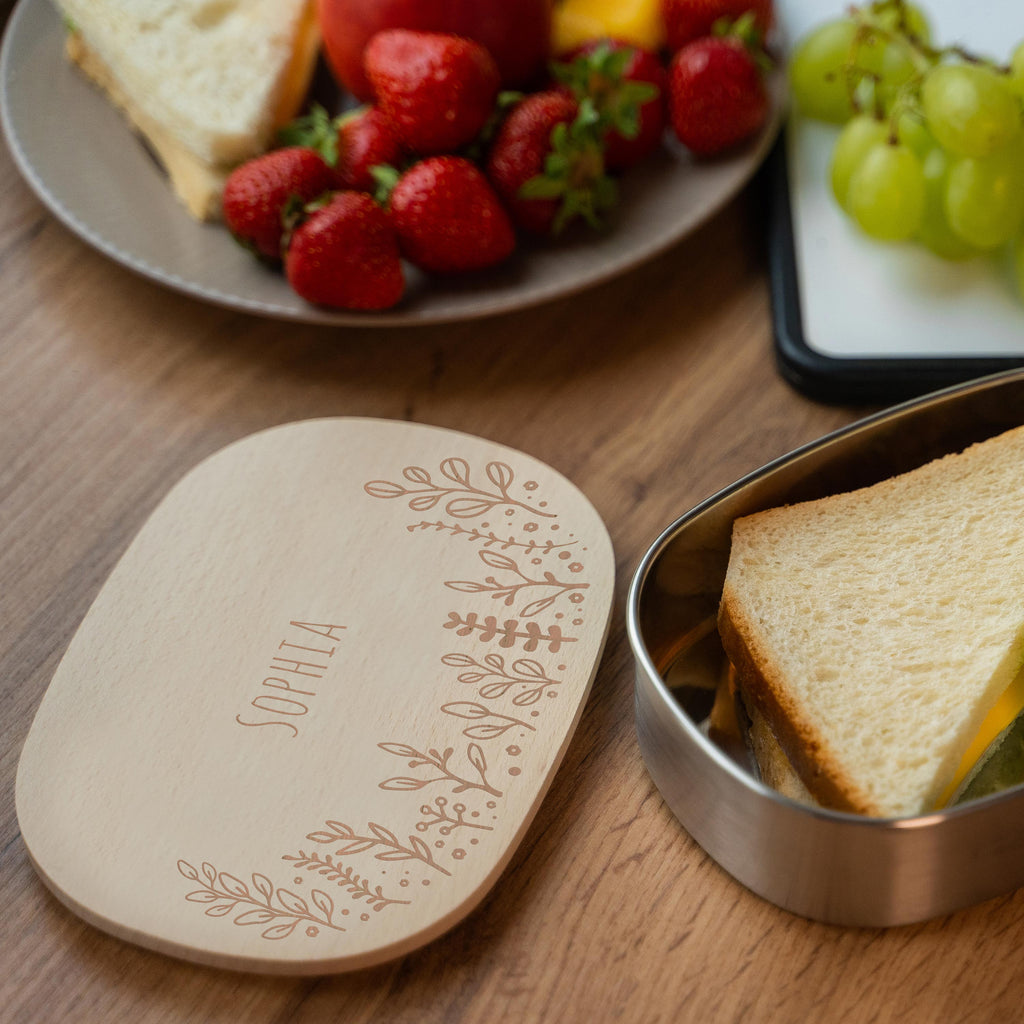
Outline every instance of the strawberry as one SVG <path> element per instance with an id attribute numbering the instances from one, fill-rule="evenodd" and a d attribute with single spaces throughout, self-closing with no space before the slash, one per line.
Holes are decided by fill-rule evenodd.
<path id="1" fill-rule="evenodd" d="M 713 156 L 744 142 L 759 131 L 766 121 L 769 104 L 767 93 L 757 61 L 741 42 L 733 38 L 704 37 L 686 45 L 673 56 L 669 70 L 669 110 L 671 125 L 680 141 L 698 156 Z"/>
<path id="2" fill-rule="evenodd" d="M 609 170 L 620 171 L 641 162 L 660 144 L 666 120 L 665 109 L 666 72 L 657 54 L 634 44 L 610 39 L 594 39 L 569 54 L 568 63 L 553 64 L 553 75 L 570 90 L 579 102 L 590 101 L 607 125 L 604 141 L 606 166 Z"/>
<path id="3" fill-rule="evenodd" d="M 528 95 L 513 107 L 501 126 L 487 157 L 486 173 L 517 225 L 528 232 L 543 235 L 558 233 L 570 220 L 581 217 L 594 226 L 599 225 L 600 213 L 615 202 L 615 184 L 605 173 L 601 141 L 592 107 L 588 113 L 565 90 L 553 89 Z"/>
<path id="4" fill-rule="evenodd" d="M 307 209 L 308 216 L 291 234 L 285 258 L 285 273 L 290 286 L 307 301 L 324 306 L 367 310 L 388 308 L 399 302 L 404 290 L 404 277 L 396 234 L 388 216 L 367 193 L 343 190 L 335 194 L 323 205 Z"/>
<path id="5" fill-rule="evenodd" d="M 258 255 L 273 260 L 280 260 L 284 223 L 284 212 L 290 201 L 309 202 L 337 187 L 337 177 L 333 169 L 313 149 L 302 146 L 290 146 L 266 153 L 242 164 L 228 175 L 223 194 L 223 217 L 228 228 L 238 241 Z"/>
<path id="6" fill-rule="evenodd" d="M 337 158 L 336 169 L 343 188 L 372 192 L 377 186 L 371 171 L 373 167 L 381 165 L 394 165 L 400 162 L 403 154 L 401 145 L 389 121 L 378 106 L 367 106 L 341 116 L 336 122 L 337 134 Z"/>
<path id="7" fill-rule="evenodd" d="M 773 0 L 660 0 L 661 12 L 669 51 L 675 52 L 691 41 L 711 34 L 717 22 L 736 22 L 749 12 L 762 41 L 774 24 Z"/>
<path id="8" fill-rule="evenodd" d="M 405 146 L 418 156 L 454 152 L 474 139 L 487 121 L 494 107 L 500 85 L 500 76 L 494 60 L 486 49 L 474 41 L 450 34 L 394 29 L 377 33 L 370 39 L 364 54 L 365 69 L 376 95 L 377 102 Z"/>
<path id="9" fill-rule="evenodd" d="M 371 171 L 374 166 L 397 164 L 403 156 L 402 146 L 389 120 L 377 106 L 369 105 L 345 112 L 333 119 L 321 104 L 314 104 L 308 113 L 293 120 L 277 134 L 283 144 L 304 146 L 318 152 L 328 164 L 337 170 L 337 188 L 372 192 L 377 187 Z"/>
<path id="10" fill-rule="evenodd" d="M 424 270 L 442 273 L 476 270 L 495 265 L 509 256 L 515 247 L 515 234 L 510 220 L 489 182 L 476 165 L 463 157 L 448 155 L 427 158 L 415 164 L 400 177 L 394 172 L 395 182 L 388 198 L 389 209 L 402 253 L 410 262 Z"/>

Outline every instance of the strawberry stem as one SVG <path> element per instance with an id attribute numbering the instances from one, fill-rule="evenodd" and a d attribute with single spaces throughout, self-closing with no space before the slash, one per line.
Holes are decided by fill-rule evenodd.
<path id="1" fill-rule="evenodd" d="M 315 150 L 329 166 L 336 167 L 339 156 L 338 143 L 338 129 L 341 124 L 361 114 L 362 110 L 353 111 L 332 119 L 327 110 L 319 104 L 314 104 L 306 115 L 300 116 L 278 131 L 278 144 L 301 146 Z"/>

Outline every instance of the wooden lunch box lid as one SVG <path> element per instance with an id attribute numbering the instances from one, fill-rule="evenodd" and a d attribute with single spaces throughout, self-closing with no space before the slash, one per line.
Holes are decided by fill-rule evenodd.
<path id="1" fill-rule="evenodd" d="M 452 927 L 481 901 L 508 862 L 536 812 L 575 730 L 604 648 L 612 604 L 615 562 L 606 529 L 590 503 L 564 477 L 527 455 L 462 433 L 407 423 L 337 417 L 275 427 L 232 444 L 187 473 L 150 516 L 106 582 L 74 637 L 39 707 L 19 763 L 16 798 L 21 832 L 36 869 L 58 898 L 84 919 L 117 936 L 184 959 L 243 970 L 295 974 L 327 973 L 365 967 L 407 953 Z"/>

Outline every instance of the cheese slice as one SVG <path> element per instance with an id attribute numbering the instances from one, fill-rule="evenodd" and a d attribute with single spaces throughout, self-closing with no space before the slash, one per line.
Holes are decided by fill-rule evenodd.
<path id="1" fill-rule="evenodd" d="M 941 795 L 936 806 L 942 808 L 946 805 L 963 782 L 967 775 L 979 761 L 999 735 L 1019 716 L 1024 712 L 1024 665 L 987 715 L 967 750 L 964 754 L 953 778 Z"/>

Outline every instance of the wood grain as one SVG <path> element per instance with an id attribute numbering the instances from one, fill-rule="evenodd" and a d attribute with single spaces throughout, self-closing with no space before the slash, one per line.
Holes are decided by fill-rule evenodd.
<path id="1" fill-rule="evenodd" d="M 1024 895 L 1019 893 L 928 924 L 888 931 L 847 930 L 810 923 L 776 909 L 737 886 L 679 828 L 651 784 L 637 750 L 632 717 L 632 665 L 622 621 L 630 573 L 651 541 L 677 515 L 747 471 L 867 411 L 823 406 L 798 395 L 779 378 L 772 358 L 759 183 L 692 237 L 652 263 L 586 294 L 496 320 L 407 330 L 328 330 L 257 320 L 187 300 L 146 283 L 92 252 L 51 219 L 22 184 L 5 151 L 0 156 L 0 411 L 4 428 L 0 456 L 0 734 L 0 883 L 6 901 L 0 945 L 0 1004 L 11 1021 L 314 1021 L 379 1022 L 606 1021 L 1001 1020 L 1020 1016 L 1019 948 L 1024 935 Z M 527 452 L 565 475 L 588 496 L 606 522 L 615 548 L 618 576 L 610 641 L 578 731 L 524 842 L 489 897 L 456 929 L 400 961 L 351 975 L 282 981 L 192 966 L 111 938 L 70 915 L 37 880 L 19 836 L 12 792 L 17 759 L 35 710 L 69 641 L 117 558 L 171 485 L 205 456 L 259 428 L 313 416 L 377 416 L 454 427 Z"/>

